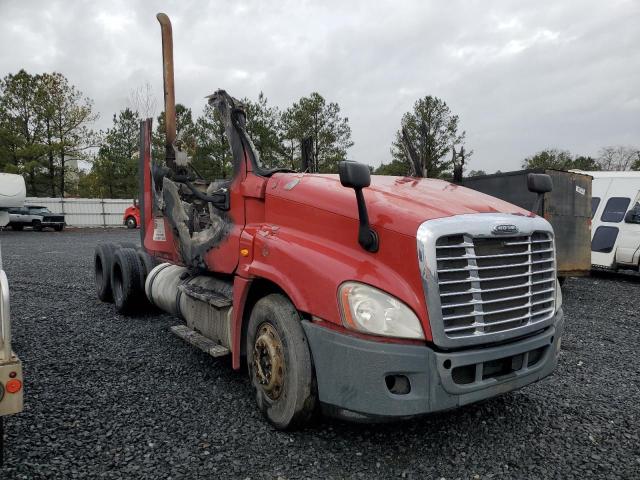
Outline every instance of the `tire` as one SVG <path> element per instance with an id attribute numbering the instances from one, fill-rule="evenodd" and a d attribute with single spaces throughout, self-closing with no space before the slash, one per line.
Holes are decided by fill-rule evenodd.
<path id="1" fill-rule="evenodd" d="M 153 256 L 144 251 L 141 247 L 137 251 L 143 266 L 143 283 L 146 279 L 146 278 L 152 269 L 161 263 Z"/>
<path id="2" fill-rule="evenodd" d="M 564 285 L 566 281 L 567 277 L 563 276 L 559 276 L 558 279 L 560 286 L 564 286 Z"/>
<path id="3" fill-rule="evenodd" d="M 32 223 L 32 227 L 34 231 L 42 231 L 42 226 L 40 221 L 38 220 L 34 220 Z"/>
<path id="4" fill-rule="evenodd" d="M 132 242 L 122 242 L 118 245 L 122 248 L 130 248 L 136 250 L 140 247 L 139 245 Z"/>
<path id="5" fill-rule="evenodd" d="M 104 302 L 113 302 L 113 299 L 111 285 L 111 271 L 115 253 L 118 247 L 112 243 L 104 243 L 96 246 L 94 254 L 94 275 L 97 293 L 99 299 Z"/>
<path id="6" fill-rule="evenodd" d="M 137 223 L 135 218 L 132 216 L 126 217 L 125 224 L 128 229 L 134 229 L 137 227 Z"/>
<path id="7" fill-rule="evenodd" d="M 64 226 L 62 225 L 55 225 L 54 228 L 55 231 L 59 232 L 63 230 Z"/>
<path id="8" fill-rule="evenodd" d="M 12 230 L 17 231 L 22 231 L 24 227 L 23 225 L 11 225 Z"/>
<path id="9" fill-rule="evenodd" d="M 137 253 L 133 248 L 121 248 L 116 251 L 111 271 L 111 283 L 113 294 L 114 303 L 117 311 L 121 313 L 128 313 L 134 311 L 137 307 L 141 306 L 145 297 L 144 293 L 143 274 L 143 266 Z"/>
<path id="10" fill-rule="evenodd" d="M 269 422 L 279 430 L 287 430 L 301 427 L 309 422 L 313 416 L 317 402 L 317 389 L 311 355 L 306 337 L 302 328 L 301 319 L 295 308 L 287 298 L 279 294 L 271 294 L 259 300 L 252 310 L 248 326 L 246 347 L 248 372 L 255 395 L 258 407 Z M 280 375 L 274 379 L 276 372 L 272 370 L 278 363 Z"/>

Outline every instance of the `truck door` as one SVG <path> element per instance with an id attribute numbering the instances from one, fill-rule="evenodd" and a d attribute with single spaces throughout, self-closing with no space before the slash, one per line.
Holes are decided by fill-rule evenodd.
<path id="1" fill-rule="evenodd" d="M 616 252 L 616 263 L 633 266 L 638 266 L 638 257 L 640 254 L 640 190 L 639 190 L 625 215 L 625 217 L 620 225 L 620 230 Z"/>
<path id="2" fill-rule="evenodd" d="M 31 214 L 29 209 L 25 207 L 23 207 L 19 209 L 17 218 L 19 222 L 20 223 L 24 225 L 30 225 L 32 221 Z"/>
<path id="3" fill-rule="evenodd" d="M 614 267 L 616 260 L 616 245 L 618 241 L 620 232 L 620 228 L 631 200 L 630 198 L 622 196 L 612 196 L 607 198 L 599 213 L 599 223 L 593 234 L 591 247 L 592 251 L 592 264 L 605 267 Z"/>
<path id="4" fill-rule="evenodd" d="M 205 261 L 208 267 L 213 271 L 220 273 L 233 273 L 238 263 L 240 246 L 240 237 L 245 224 L 245 202 L 242 192 L 243 188 L 243 184 L 246 179 L 246 172 L 236 172 L 228 186 L 229 192 L 229 208 L 228 212 L 224 212 L 224 220 L 226 223 L 226 233 L 215 246 L 208 251 L 205 256 Z"/>

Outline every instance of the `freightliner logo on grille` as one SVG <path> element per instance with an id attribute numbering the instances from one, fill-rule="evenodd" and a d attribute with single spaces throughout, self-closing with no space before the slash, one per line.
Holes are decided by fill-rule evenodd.
<path id="1" fill-rule="evenodd" d="M 516 225 L 508 224 L 501 224 L 499 225 L 495 225 L 492 230 L 492 233 L 498 235 L 510 234 L 514 234 L 519 232 L 518 228 Z"/>

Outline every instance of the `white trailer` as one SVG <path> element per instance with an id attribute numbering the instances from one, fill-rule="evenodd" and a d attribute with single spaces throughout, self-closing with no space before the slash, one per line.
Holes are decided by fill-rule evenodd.
<path id="1" fill-rule="evenodd" d="M 640 172 L 632 171 L 597 171 L 595 172 L 581 172 L 592 176 L 592 235 L 591 250 L 592 266 L 596 268 L 616 269 L 620 268 L 639 270 L 640 260 Z"/>
<path id="2" fill-rule="evenodd" d="M 12 349 L 11 338 L 10 301 L 8 279 L 2 267 L 2 255 L 0 249 L 0 465 L 2 465 L 3 456 L 2 451 L 4 435 L 3 428 L 4 416 L 21 412 L 23 408 L 23 378 L 21 362 Z M 22 176 L 4 173 L 0 175 L 0 228 L 5 227 L 9 220 L 7 208 L 20 207 L 24 205 L 26 194 L 25 184 Z"/>

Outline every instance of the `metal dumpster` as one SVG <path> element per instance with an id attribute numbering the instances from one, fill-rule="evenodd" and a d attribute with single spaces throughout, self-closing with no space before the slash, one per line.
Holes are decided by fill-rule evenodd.
<path id="1" fill-rule="evenodd" d="M 531 169 L 465 178 L 460 183 L 464 186 L 491 195 L 527 209 L 532 209 L 537 195 L 527 190 L 527 174 L 532 173 L 544 173 L 550 175 L 553 183 L 553 191 L 544 195 L 541 209 L 543 215 L 552 225 L 555 230 L 558 277 L 584 276 L 589 274 L 591 266 L 591 189 L 592 177 L 586 174 L 548 169 Z"/>

